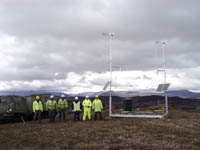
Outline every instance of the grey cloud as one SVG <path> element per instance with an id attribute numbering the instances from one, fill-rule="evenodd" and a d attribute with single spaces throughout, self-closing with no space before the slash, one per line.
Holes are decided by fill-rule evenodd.
<path id="1" fill-rule="evenodd" d="M 0 35 L 7 35 L 15 38 L 16 42 L 10 47 L 0 47 L 1 55 L 4 59 L 2 63 L 6 63 L 0 75 L 0 81 L 9 81 L 13 80 L 24 81 L 66 79 L 68 72 L 76 72 L 83 75 L 85 71 L 100 72 L 104 72 L 109 70 L 109 47 L 108 38 L 101 35 L 102 32 L 115 32 L 116 36 L 112 43 L 113 55 L 113 66 L 121 66 L 123 70 L 152 70 L 162 67 L 162 50 L 160 45 L 157 53 L 155 40 L 167 40 L 166 51 L 167 68 L 173 69 L 192 68 L 197 68 L 200 64 L 199 58 L 200 20 L 199 9 L 200 1 L 196 0 L 186 1 L 188 0 L 180 0 L 176 1 L 170 0 L 166 1 L 154 0 L 150 1 L 142 0 L 113 1 L 100 0 L 96 1 L 90 0 L 77 0 L 69 1 L 61 0 L 57 1 L 45 0 L 15 0 L 11 1 L 3 0 L 0 3 Z M 86 84 L 83 77 L 83 86 L 90 84 L 103 84 L 98 78 L 93 81 Z M 57 77 L 54 73 L 58 73 Z"/>

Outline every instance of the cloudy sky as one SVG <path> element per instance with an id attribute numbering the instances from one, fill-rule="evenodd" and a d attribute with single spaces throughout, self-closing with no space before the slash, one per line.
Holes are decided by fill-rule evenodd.
<path id="1" fill-rule="evenodd" d="M 154 88 L 163 80 L 163 74 L 155 71 L 163 67 L 162 54 L 162 47 L 161 40 L 166 42 L 165 48 L 167 73 L 167 82 L 171 82 L 171 89 L 181 89 L 200 90 L 200 63 L 199 59 L 200 55 L 200 13 L 199 8 L 200 4 L 200 0 L 150 0 L 68 0 L 0 0 L 0 7 L 0 86 L 0 90 L 60 90 L 68 92 L 77 92 L 101 90 L 105 84 L 109 79 L 109 38 L 102 36 L 102 32 L 108 33 L 115 32 L 115 37 L 112 42 L 113 70 L 113 85 L 116 90 L 134 90 Z M 159 44 L 154 43 L 159 40 Z"/>

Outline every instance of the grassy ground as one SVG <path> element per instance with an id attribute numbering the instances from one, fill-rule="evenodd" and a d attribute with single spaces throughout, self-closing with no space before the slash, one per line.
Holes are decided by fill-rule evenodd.
<path id="1" fill-rule="evenodd" d="M 48 123 L 48 120 L 43 120 L 41 124 L 31 122 L 11 124 L 4 124 L 0 125 L 0 149 L 3 150 L 59 150 L 97 150 L 134 150 L 132 149 L 149 150 L 161 149 L 172 150 L 200 150 L 200 112 L 188 112 L 183 110 L 171 109 L 169 111 L 169 117 L 166 119 L 149 119 L 127 118 L 117 118 L 107 119 L 103 121 L 98 121 L 74 122 L 70 120 L 63 122 Z M 104 117 L 107 115 L 104 112 Z"/>

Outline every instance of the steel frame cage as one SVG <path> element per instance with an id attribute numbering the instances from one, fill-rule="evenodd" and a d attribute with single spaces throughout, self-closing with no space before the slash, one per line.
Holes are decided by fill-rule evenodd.
<path id="1" fill-rule="evenodd" d="M 160 115 L 151 115 L 143 114 L 145 115 L 137 114 L 138 115 L 132 114 L 113 114 L 112 111 L 112 46 L 111 48 L 112 41 L 113 37 L 114 39 L 115 34 L 110 32 L 111 33 L 103 33 L 103 36 L 108 36 L 109 38 L 109 43 L 110 59 L 110 65 L 109 63 L 110 69 L 110 79 L 109 83 L 110 87 L 109 100 L 109 116 L 112 117 L 121 117 L 138 118 L 160 118 L 158 119 L 164 118 L 168 116 L 168 99 L 167 90 L 162 92 L 164 93 L 163 94 L 165 98 L 165 110 L 164 114 Z M 162 42 L 163 59 L 163 68 L 164 69 L 160 70 L 164 72 L 164 84 L 166 84 L 166 68 L 165 51 L 164 49 L 166 42 Z M 159 44 L 159 41 L 156 41 L 156 44 Z M 108 86 L 107 84 L 106 86 Z"/>

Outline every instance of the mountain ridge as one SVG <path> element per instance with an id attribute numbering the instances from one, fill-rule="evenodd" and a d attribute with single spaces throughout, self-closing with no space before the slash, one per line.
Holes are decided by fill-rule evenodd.
<path id="1" fill-rule="evenodd" d="M 29 90 L 20 90 L 18 91 L 0 91 L 0 95 L 3 96 L 11 95 L 24 96 L 34 95 L 47 94 L 51 94 L 55 96 L 60 96 L 61 94 L 65 94 L 65 96 L 70 97 L 76 97 L 74 96 L 84 97 L 87 95 L 91 96 L 89 97 L 93 97 L 97 94 L 98 94 L 102 96 L 109 96 L 110 94 L 110 92 L 109 91 L 95 92 L 84 92 L 75 94 L 69 93 L 65 93 L 61 91 L 55 91 L 41 90 L 37 91 Z M 112 91 L 112 96 L 128 97 L 141 96 L 162 95 L 161 94 L 156 92 L 150 91 L 144 91 L 140 90 L 142 91 Z M 172 90 L 168 91 L 168 96 L 171 97 L 178 96 L 176 97 L 187 98 L 200 98 L 200 92 L 193 92 L 186 89 L 184 90 Z"/>

